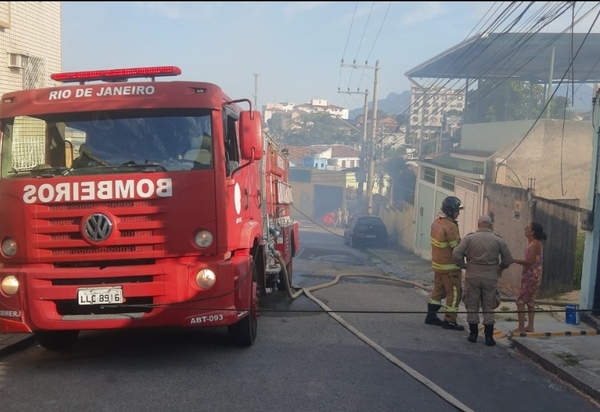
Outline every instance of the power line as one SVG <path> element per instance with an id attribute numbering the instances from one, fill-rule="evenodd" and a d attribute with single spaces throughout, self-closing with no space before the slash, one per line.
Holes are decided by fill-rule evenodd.
<path id="1" fill-rule="evenodd" d="M 352 32 L 352 28 L 354 21 L 357 9 L 358 9 L 359 2 L 357 2 L 353 13 L 352 18 L 350 25 L 346 42 L 342 55 L 342 62 L 345 58 L 345 55 L 350 38 L 351 32 Z M 339 89 L 341 82 L 342 69 L 340 66 L 340 74 L 338 84 L 338 89 Z"/>
<path id="2" fill-rule="evenodd" d="M 558 90 L 558 88 L 562 83 L 570 70 L 573 63 L 583 46 L 587 38 L 591 32 L 596 22 L 600 16 L 600 12 L 598 12 L 588 31 L 570 64 L 567 68 L 564 74 L 559 83 L 539 115 L 525 135 L 524 135 L 513 149 L 509 153 L 498 165 L 495 172 L 494 181 L 496 180 L 498 170 L 501 165 L 505 163 L 508 158 L 512 155 L 523 142 L 537 123 L 548 106 L 551 100 L 554 96 Z"/>
<path id="3" fill-rule="evenodd" d="M 536 57 L 540 53 L 547 48 L 557 39 L 559 35 L 556 35 L 549 43 L 542 47 L 534 53 L 532 55 L 524 64 L 520 66 L 511 73 L 507 78 L 503 78 L 491 87 L 489 91 L 493 91 L 498 87 L 506 82 L 508 78 L 515 74 L 523 67 Z M 541 20 L 545 20 L 545 25 L 549 24 L 557 18 L 568 9 L 559 10 L 559 14 L 554 16 L 550 18 L 546 17 Z M 444 85 L 438 86 L 440 80 L 437 80 L 434 84 L 427 86 L 431 88 L 436 87 L 445 87 L 450 81 L 449 79 Z M 424 116 L 422 120 L 417 126 L 429 120 L 430 116 Z M 460 89 L 462 90 L 457 90 L 456 94 L 460 94 L 465 89 Z M 476 104 L 482 97 L 478 97 L 476 101 L 472 104 Z M 504 54 L 498 53 L 499 56 L 498 59 L 501 59 Z M 529 35 L 528 43 L 532 39 L 532 35 Z M 463 52 L 460 58 L 468 54 Z M 486 47 L 486 49 L 490 47 L 493 42 Z M 518 44 L 523 45 L 523 41 L 516 44 Z M 591 10 L 586 13 L 586 14 L 590 14 Z M 515 54 L 512 51 L 508 54 Z M 489 72 L 489 68 L 484 74 Z M 491 69 L 492 64 L 488 65 Z M 595 9 L 598 5 L 594 6 Z M 406 111 L 405 112 L 402 114 L 406 114 Z M 540 29 L 544 27 L 543 25 Z M 410 110 L 410 106 L 409 108 L 407 110 Z M 472 47 L 467 48 L 471 49 Z"/>
<path id="4" fill-rule="evenodd" d="M 355 59 L 354 57 L 354 62 L 356 62 L 359 53 L 361 48 L 362 42 L 366 33 L 369 23 L 372 11 L 374 6 L 374 2 L 373 2 L 369 11 L 365 25 L 362 36 L 361 36 L 356 54 Z M 349 81 L 348 85 L 348 89 L 349 88 L 352 77 L 353 72 L 351 72 Z"/>

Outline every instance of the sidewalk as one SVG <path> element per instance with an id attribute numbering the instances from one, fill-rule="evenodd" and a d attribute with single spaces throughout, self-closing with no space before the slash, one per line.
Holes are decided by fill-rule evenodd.
<path id="1" fill-rule="evenodd" d="M 596 401 L 600 403 L 600 322 L 593 316 L 581 316 L 580 325 L 566 324 L 564 305 L 570 303 L 579 304 L 579 295 L 578 291 L 559 296 L 552 302 L 540 301 L 536 308 L 539 312 L 535 315 L 535 332 L 522 334 L 515 336 L 510 332 L 518 327 L 516 308 L 513 297 L 508 289 L 501 289 L 502 303 L 497 311 L 494 337 L 498 345 L 516 349 L 565 382 L 570 384 Z M 424 287 L 432 286 L 433 278 L 430 261 L 422 259 L 411 253 L 399 250 L 387 249 L 369 249 L 368 251 L 375 261 L 380 260 L 383 268 L 389 275 L 413 281 L 418 280 Z M 463 313 L 460 317 L 466 325 L 465 315 Z M 483 335 L 483 325 L 479 326 Z M 463 305 L 461 311 L 465 310 Z"/>

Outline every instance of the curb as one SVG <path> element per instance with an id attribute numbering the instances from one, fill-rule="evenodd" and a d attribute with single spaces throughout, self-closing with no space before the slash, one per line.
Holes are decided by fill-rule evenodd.
<path id="1" fill-rule="evenodd" d="M 571 385 L 585 394 L 589 396 L 597 402 L 600 402 L 600 391 L 597 389 L 589 385 L 566 370 L 558 366 L 558 362 L 549 359 L 533 351 L 521 343 L 516 339 L 510 338 L 515 348 L 533 361 L 537 363 L 547 371 L 551 373 L 561 380 Z"/>
<path id="2" fill-rule="evenodd" d="M 559 337 L 570 336 L 582 336 L 597 335 L 597 330 L 581 330 L 579 331 L 573 331 L 551 332 L 525 332 L 521 333 L 517 336 L 510 334 L 514 337 L 533 338 Z"/>
<path id="3" fill-rule="evenodd" d="M 17 334 L 7 340 L 8 342 L 0 346 L 0 357 L 6 356 L 21 350 L 33 344 L 36 340 L 35 335 L 31 334 L 24 336 L 20 334 Z"/>

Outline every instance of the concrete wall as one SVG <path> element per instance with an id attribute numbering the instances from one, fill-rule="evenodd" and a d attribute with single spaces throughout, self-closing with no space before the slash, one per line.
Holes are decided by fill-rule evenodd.
<path id="1" fill-rule="evenodd" d="M 531 216 L 528 204 L 528 197 L 527 190 L 518 188 L 504 186 L 496 184 L 491 184 L 487 186 L 485 196 L 485 213 L 492 215 L 494 223 L 494 232 L 501 236 L 507 243 L 513 257 L 522 259 L 524 250 L 528 243 L 527 239 L 524 235 L 524 229 L 531 221 Z M 514 291 L 518 291 L 521 279 L 522 266 L 514 264 L 503 272 L 500 283 L 506 284 Z"/>
<path id="2" fill-rule="evenodd" d="M 322 185 L 331 186 L 337 188 L 342 188 L 344 193 L 347 186 L 346 180 L 348 175 L 354 174 L 343 171 L 330 171 L 314 169 L 302 169 L 310 172 L 310 182 L 291 181 L 293 198 L 293 206 L 291 209 L 291 216 L 295 219 L 307 218 L 314 219 L 320 219 L 320 216 L 315 216 L 315 185 Z M 345 207 L 345 197 L 341 194 L 336 202 L 335 208 L 340 207 Z M 320 225 L 320 220 L 317 221 Z"/>
<path id="3" fill-rule="evenodd" d="M 403 201 L 401 208 L 385 207 L 380 210 L 379 215 L 384 222 L 388 231 L 390 242 L 390 248 L 399 249 L 406 251 L 414 252 L 415 225 L 414 218 L 415 215 L 414 206 Z"/>
<path id="4" fill-rule="evenodd" d="M 589 208 L 589 190 L 591 177 L 592 131 L 591 122 L 552 120 L 540 120 L 524 140 L 519 139 L 496 153 L 493 171 L 501 161 L 506 158 L 506 166 L 500 166 L 495 182 L 509 186 L 527 188 L 529 184 L 529 179 L 534 179 L 535 194 L 542 197 L 555 200 L 566 199 L 580 199 L 580 207 Z"/>
<path id="5" fill-rule="evenodd" d="M 494 152 L 500 150 L 518 138 L 524 135 L 534 122 L 533 120 L 527 120 L 523 121 L 517 121 L 490 123 L 462 124 L 461 149 L 465 150 L 484 151 Z"/>

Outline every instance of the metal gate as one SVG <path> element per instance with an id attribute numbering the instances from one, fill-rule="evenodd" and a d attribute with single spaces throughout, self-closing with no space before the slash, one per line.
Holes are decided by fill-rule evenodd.
<path id="1" fill-rule="evenodd" d="M 532 196 L 532 220 L 541 223 L 547 236 L 547 240 L 543 244 L 544 249 L 542 282 L 539 293 L 539 297 L 546 297 L 569 292 L 573 290 L 573 284 L 579 213 L 584 210 L 579 207 L 579 199 L 558 201 Z"/>

